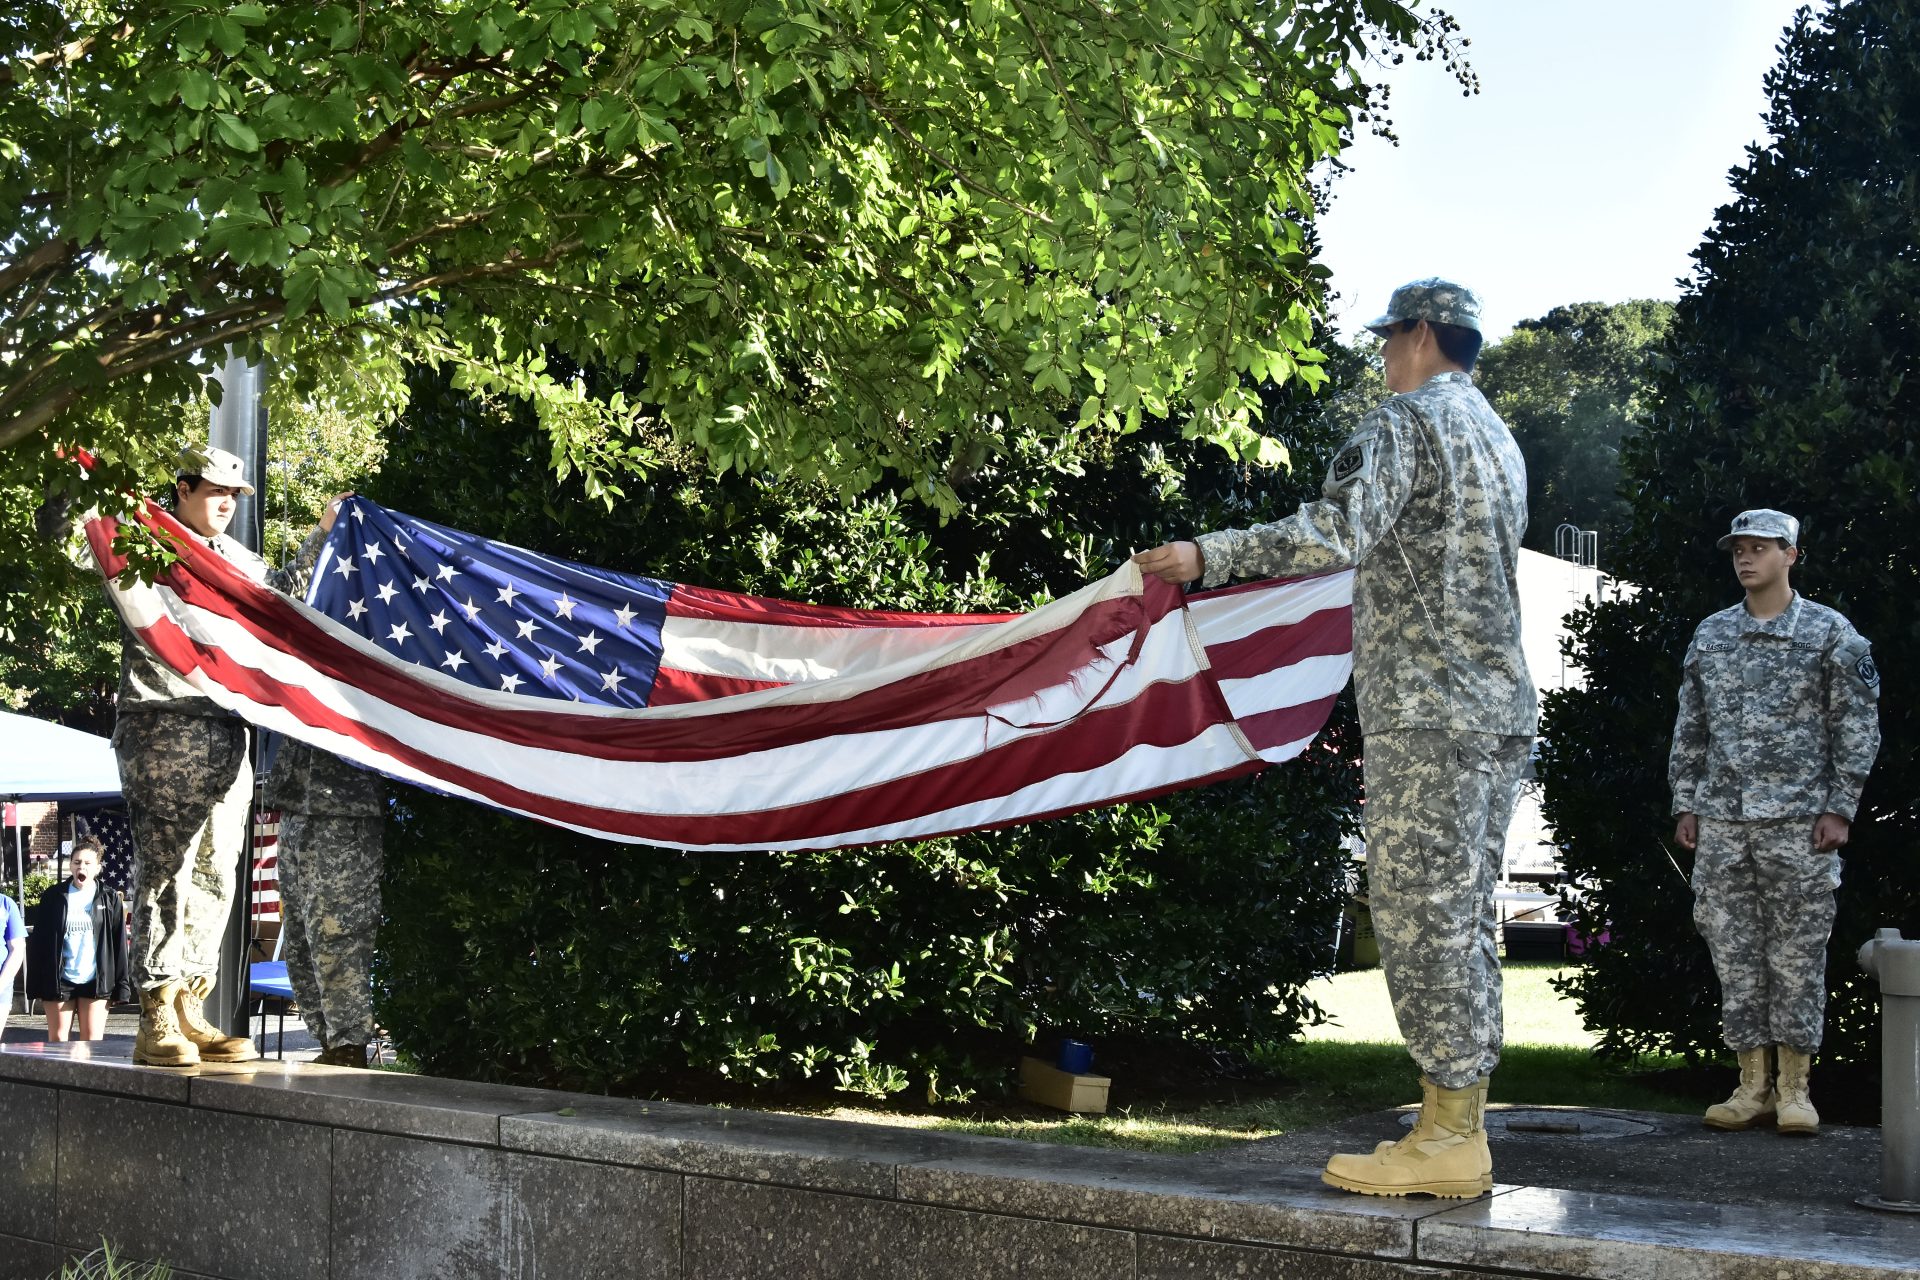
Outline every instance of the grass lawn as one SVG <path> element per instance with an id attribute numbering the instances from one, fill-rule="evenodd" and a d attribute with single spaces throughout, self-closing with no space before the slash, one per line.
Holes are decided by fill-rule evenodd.
<path id="1" fill-rule="evenodd" d="M 869 1122 L 1060 1143 L 1168 1152 L 1200 1151 L 1298 1130 L 1418 1099 L 1417 1072 L 1401 1046 L 1380 970 L 1372 969 L 1322 979 L 1307 989 L 1331 1019 L 1294 1042 L 1253 1054 L 1262 1079 L 1196 1079 L 1186 1088 L 1160 1081 L 1152 1090 L 1131 1087 L 1124 1070 L 1116 1071 L 1109 1115 L 1071 1116 L 1022 1104 L 904 1110 L 842 1106 L 806 1112 Z M 1504 1011 L 1507 1040 L 1491 1101 L 1689 1112 L 1698 1108 L 1699 1100 L 1664 1092 L 1591 1056 L 1594 1038 L 1581 1026 L 1573 1006 L 1549 985 L 1561 968 L 1547 964 L 1517 964 L 1506 967 Z M 1648 1061 L 1642 1071 L 1671 1065 Z"/>

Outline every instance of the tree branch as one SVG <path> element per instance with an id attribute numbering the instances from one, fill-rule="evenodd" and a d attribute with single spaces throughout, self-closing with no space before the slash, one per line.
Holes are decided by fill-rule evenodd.
<path id="1" fill-rule="evenodd" d="M 120 39 L 132 34 L 134 29 L 132 22 L 123 20 L 115 24 L 111 24 L 93 33 L 55 49 L 25 58 L 28 74 L 35 76 L 51 67 L 65 67 L 81 61 L 103 40 Z M 0 85 L 13 85 L 20 79 L 15 67 L 0 67 Z"/>
<path id="2" fill-rule="evenodd" d="M 0 268 L 0 294 L 10 292 L 36 275 L 55 265 L 68 256 L 77 246 L 73 242 L 57 239 L 50 239 L 39 244 L 25 254 L 13 259 Z"/>

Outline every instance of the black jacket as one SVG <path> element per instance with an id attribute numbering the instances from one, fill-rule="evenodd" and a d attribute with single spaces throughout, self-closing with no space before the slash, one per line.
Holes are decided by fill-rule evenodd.
<path id="1" fill-rule="evenodd" d="M 26 917 L 31 930 L 26 949 L 27 995 L 42 1001 L 59 999 L 58 987 L 65 922 L 65 897 L 69 881 L 62 881 L 49 888 Z M 124 901 L 120 893 L 103 883 L 97 883 L 94 917 L 97 991 L 117 1004 L 133 999 Z"/>

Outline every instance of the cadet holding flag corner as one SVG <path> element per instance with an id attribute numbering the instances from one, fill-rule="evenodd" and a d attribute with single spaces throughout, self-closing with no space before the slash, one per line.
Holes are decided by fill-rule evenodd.
<path id="1" fill-rule="evenodd" d="M 112 739 L 134 835 L 136 891 L 133 900 L 132 977 L 142 1008 L 132 1056 L 135 1064 L 184 1067 L 209 1062 L 240 1062 L 258 1056 L 249 1037 L 228 1034 L 205 1017 L 204 1002 L 216 981 L 220 950 L 234 900 L 253 784 L 246 726 L 165 664 L 122 620 L 122 670 Z M 172 497 L 173 515 L 191 535 L 254 580 L 287 592 L 303 588 L 339 509 L 335 499 L 288 566 L 277 572 L 226 533 L 240 495 L 253 493 L 240 457 L 217 448 L 190 443 L 178 453 Z M 35 523 L 42 537 L 62 538 L 71 524 L 67 499 L 57 495 L 44 503 Z"/>
<path id="2" fill-rule="evenodd" d="M 1211 533 L 1138 554 L 1141 568 L 1171 582 L 1294 575 L 1354 567 L 1354 680 L 1365 745 L 1366 812 L 1373 919 L 1399 1028 L 1424 1077 L 1420 1120 L 1406 1136 L 1370 1152 L 1332 1156 L 1322 1181 L 1363 1194 L 1473 1196 L 1492 1188 L 1491 1159 L 1483 1124 L 1488 1080 L 1502 1049 L 1501 990 L 1493 896 L 1520 777 L 1537 727 L 1537 694 L 1522 653 L 1517 578 L 1527 490 L 1524 462 L 1508 431 L 1468 376 L 1480 349 L 1479 300 L 1458 284 L 1431 278 L 1401 287 L 1371 329 L 1382 336 L 1386 383 L 1397 394 L 1367 415 L 1335 456 L 1318 499 L 1273 525 Z"/>
<path id="3" fill-rule="evenodd" d="M 1707 1126 L 1739 1131 L 1774 1117 L 1780 1134 L 1814 1134 L 1820 1120 L 1810 1098 L 1810 1064 L 1823 1036 L 1826 961 L 1844 846 L 1879 745 L 1877 706 L 1879 679 L 1868 644 L 1841 614 L 1794 593 L 1788 575 L 1799 557 L 1799 521 L 1778 510 L 1743 511 L 1716 545 L 1729 553 L 1745 599 L 1699 623 L 1685 656 L 1669 769 L 1677 844 L 1694 851 L 1695 922 L 1709 948 L 1722 990 L 1723 1037 L 1740 1063 L 1740 1083 L 1731 1097 L 1704 1112 Z"/>

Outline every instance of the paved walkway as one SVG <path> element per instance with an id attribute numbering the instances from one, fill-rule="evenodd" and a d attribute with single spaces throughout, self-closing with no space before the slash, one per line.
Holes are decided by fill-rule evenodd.
<path id="1" fill-rule="evenodd" d="M 288 1014 L 284 1021 L 284 1045 L 280 1036 L 281 1020 L 277 1014 L 269 1014 L 264 1024 L 258 1016 L 251 1020 L 249 1029 L 264 1056 L 274 1058 L 282 1056 L 288 1061 L 312 1061 L 321 1049 L 297 1014 Z M 10 1017 L 3 1038 L 7 1044 L 44 1042 L 46 1038 L 44 1015 L 38 1012 L 29 1015 L 16 1011 Z M 137 1030 L 138 1013 L 128 1012 L 109 1012 L 105 1040 L 121 1052 L 128 1053 Z"/>

